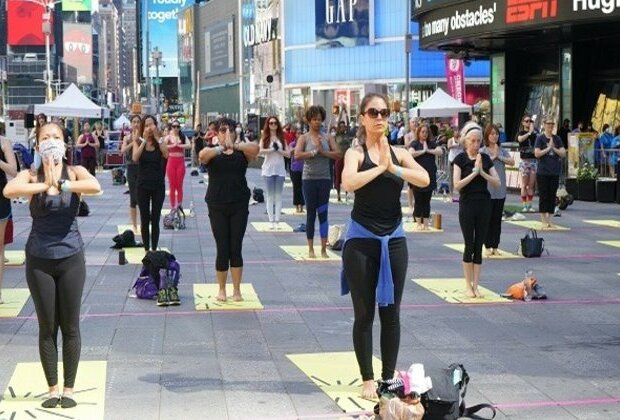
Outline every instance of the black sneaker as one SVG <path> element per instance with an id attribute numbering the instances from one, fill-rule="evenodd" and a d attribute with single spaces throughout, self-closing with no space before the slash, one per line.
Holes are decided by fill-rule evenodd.
<path id="1" fill-rule="evenodd" d="M 172 287 L 168 288 L 169 305 L 173 306 L 177 306 L 180 305 L 180 299 L 178 293 L 178 289 L 175 287 Z"/>
<path id="2" fill-rule="evenodd" d="M 166 289 L 160 289 L 157 296 L 157 306 L 168 306 L 170 303 L 168 292 Z"/>

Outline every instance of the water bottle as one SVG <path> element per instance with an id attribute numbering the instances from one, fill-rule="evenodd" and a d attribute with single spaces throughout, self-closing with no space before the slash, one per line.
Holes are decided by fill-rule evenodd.
<path id="1" fill-rule="evenodd" d="M 189 216 L 190 217 L 194 217 L 195 213 L 194 208 L 194 202 L 192 201 L 190 201 Z"/>
<path id="2" fill-rule="evenodd" d="M 525 290 L 524 299 L 527 303 L 528 302 L 532 300 L 532 295 L 530 290 L 529 292 L 526 286 Z M 525 271 L 525 276 L 524 281 L 533 277 L 533 270 L 529 268 Z"/>
<path id="3" fill-rule="evenodd" d="M 126 250 L 122 249 L 119 252 L 119 265 L 126 265 L 128 262 L 126 258 L 125 251 Z"/>

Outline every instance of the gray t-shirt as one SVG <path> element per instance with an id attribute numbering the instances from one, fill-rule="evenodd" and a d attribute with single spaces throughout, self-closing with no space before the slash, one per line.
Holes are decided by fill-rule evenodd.
<path id="1" fill-rule="evenodd" d="M 498 159 L 493 161 L 495 170 L 497 173 L 500 180 L 500 186 L 496 188 L 492 186 L 488 182 L 488 189 L 490 193 L 492 199 L 502 199 L 506 198 L 507 193 L 506 172 L 504 163 Z M 499 147 L 498 157 L 509 158 L 510 154 L 508 150 L 501 147 Z M 479 152 L 484 153 L 490 156 L 490 151 L 484 146 Z"/>
<path id="2" fill-rule="evenodd" d="M 310 180 L 331 179 L 329 163 L 330 159 L 318 154 L 316 156 L 304 160 L 304 166 L 302 174 L 302 180 Z M 311 152 L 316 149 L 311 139 L 309 134 L 305 134 L 305 152 Z M 329 141 L 321 134 L 321 146 L 324 151 L 330 151 Z"/>

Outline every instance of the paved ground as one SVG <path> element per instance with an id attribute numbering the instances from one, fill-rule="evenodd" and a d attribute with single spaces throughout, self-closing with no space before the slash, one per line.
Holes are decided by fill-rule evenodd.
<path id="1" fill-rule="evenodd" d="M 86 198 L 94 214 L 81 220 L 80 229 L 87 245 L 87 279 L 82 310 L 83 360 L 107 360 L 105 419 L 207 418 L 211 419 L 290 418 L 342 418 L 340 408 L 285 356 L 294 353 L 351 351 L 352 312 L 349 296 L 339 297 L 339 263 L 296 263 L 278 248 L 279 244 L 304 245 L 304 233 L 260 233 L 249 227 L 244 245 L 245 267 L 244 280 L 252 283 L 266 309 L 246 312 L 196 312 L 192 303 L 192 283 L 214 282 L 214 246 L 203 197 L 205 190 L 198 177 L 186 177 L 186 208 L 193 199 L 197 214 L 182 232 L 163 231 L 161 245 L 170 248 L 182 264 L 181 307 L 157 308 L 154 303 L 132 299 L 127 293 L 139 269 L 134 265 L 119 266 L 117 252 L 109 248 L 118 224 L 127 223 L 128 196 L 123 194 L 126 188 L 112 186 L 110 174 L 99 174 L 105 193 L 102 197 Z M 472 305 L 449 304 L 412 282 L 406 284 L 402 310 L 402 334 L 399 369 L 405 369 L 415 361 L 430 367 L 446 366 L 455 361 L 465 364 L 471 377 L 467 403 L 490 402 L 499 406 L 498 417 L 549 419 L 586 418 L 620 418 L 620 249 L 600 244 L 596 240 L 620 240 L 620 229 L 584 224 L 583 219 L 619 219 L 619 205 L 575 202 L 557 221 L 572 231 L 543 233 L 550 255 L 543 258 L 489 261 L 483 265 L 483 285 L 498 292 L 522 277 L 525 268 L 532 268 L 551 298 L 548 302 Z M 410 255 L 409 278 L 461 277 L 460 255 L 442 245 L 461 241 L 455 204 L 433 201 L 432 207 L 443 214 L 444 234 L 408 234 Z M 17 318 L 0 318 L 0 386 L 5 389 L 18 362 L 38 362 L 36 317 L 30 299 Z M 30 225 L 26 205 L 14 205 L 17 239 L 10 249 L 23 249 Z M 505 223 L 501 248 L 514 251 L 525 229 Z M 26 287 L 23 266 L 5 270 L 5 288 Z M 330 222 L 343 224 L 351 208 L 346 205 L 331 205 Z M 251 206 L 250 221 L 265 221 L 264 206 Z M 249 170 L 250 182 L 261 184 L 259 170 Z M 296 226 L 303 219 L 286 215 L 283 220 Z M 292 189 L 286 187 L 284 202 L 291 206 Z M 374 354 L 380 357 L 377 328 Z"/>

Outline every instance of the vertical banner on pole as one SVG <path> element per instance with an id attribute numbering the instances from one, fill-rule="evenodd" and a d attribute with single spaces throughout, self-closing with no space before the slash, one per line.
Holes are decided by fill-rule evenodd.
<path id="1" fill-rule="evenodd" d="M 447 54 L 445 57 L 445 66 L 447 82 L 448 92 L 452 97 L 464 103 L 465 95 L 464 72 L 464 65 L 463 60 L 449 58 Z"/>

